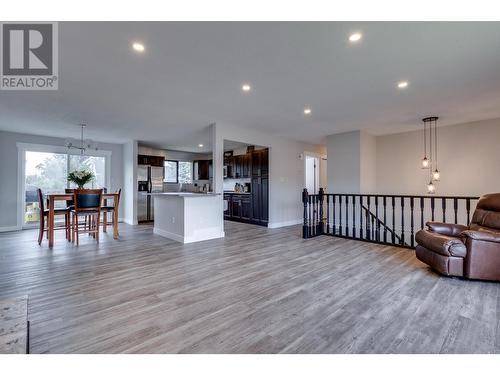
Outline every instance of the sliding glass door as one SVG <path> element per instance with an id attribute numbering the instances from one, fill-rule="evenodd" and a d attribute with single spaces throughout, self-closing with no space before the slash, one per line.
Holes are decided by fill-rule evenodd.
<path id="1" fill-rule="evenodd" d="M 87 184 L 85 188 L 105 188 L 108 180 L 107 172 L 108 168 L 109 158 L 105 156 L 93 156 L 47 151 L 38 151 L 44 147 L 39 146 L 34 150 L 23 149 L 24 159 L 24 176 L 22 196 L 22 224 L 26 227 L 30 227 L 38 225 L 40 218 L 40 210 L 37 189 L 40 188 L 44 194 L 57 193 L 64 193 L 66 188 L 76 188 L 73 184 L 67 181 L 67 177 L 68 171 L 85 168 L 92 171 L 96 177 L 95 180 Z M 47 149 L 55 148 L 47 146 Z M 59 203 L 64 205 L 64 201 Z"/>

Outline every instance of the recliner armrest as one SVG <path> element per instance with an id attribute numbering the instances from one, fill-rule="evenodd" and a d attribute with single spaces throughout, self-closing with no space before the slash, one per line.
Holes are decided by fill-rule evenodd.
<path id="1" fill-rule="evenodd" d="M 465 230 L 467 231 L 463 231 L 461 235 L 476 240 L 500 243 L 500 232 L 489 231 L 485 230 L 480 230 L 476 231 L 472 230 Z"/>
<path id="2" fill-rule="evenodd" d="M 429 229 L 433 232 L 444 235 L 448 236 L 457 237 L 464 231 L 468 230 L 467 226 L 459 224 L 453 224 L 438 222 L 427 222 L 426 224 Z"/>

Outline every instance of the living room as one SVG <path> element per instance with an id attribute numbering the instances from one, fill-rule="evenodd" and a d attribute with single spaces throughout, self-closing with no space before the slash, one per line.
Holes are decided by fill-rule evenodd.
<path id="1" fill-rule="evenodd" d="M 191 366 L 180 354 L 223 354 L 219 356 L 186 356 L 200 366 L 189 370 L 213 372 L 233 361 L 245 371 L 307 371 L 324 361 L 325 371 L 339 364 L 338 369 L 398 373 L 411 369 L 461 372 L 473 364 L 491 372 L 500 356 L 500 178 L 498 174 L 500 127 L 500 22 L 490 19 L 494 7 L 483 16 L 453 4 L 459 14 L 448 13 L 450 8 L 434 5 L 439 22 L 425 14 L 428 4 L 415 6 L 424 12 L 411 18 L 403 11 L 387 18 L 371 5 L 339 20 L 324 19 L 333 8 L 310 9 L 304 3 L 291 5 L 286 17 L 278 5 L 255 4 L 242 22 L 242 8 L 201 5 L 199 10 L 179 5 L 179 19 L 168 20 L 140 9 L 136 18 L 125 5 L 118 16 L 111 5 L 103 5 L 100 16 L 85 11 L 78 17 L 64 5 L 57 17 L 36 7 L 23 16 L 14 4 L 1 22 L 0 111 L 0 348 L 2 354 L 48 354 L 48 372 L 61 365 L 53 354 L 87 354 L 68 358 L 87 372 L 100 365 L 92 354 L 125 354 L 102 359 L 104 368 L 155 370 L 171 365 L 180 371 Z M 478 358 L 435 354 L 491 354 Z M 425 356 L 387 356 L 383 354 L 421 354 Z M 131 354 L 163 354 L 159 356 L 127 356 Z M 37 371 L 26 361 L 25 371 Z M 1 358 L 35 358 L 9 355 Z"/>

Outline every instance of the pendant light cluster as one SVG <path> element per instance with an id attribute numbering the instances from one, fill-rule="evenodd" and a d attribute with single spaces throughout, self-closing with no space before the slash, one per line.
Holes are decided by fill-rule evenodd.
<path id="1" fill-rule="evenodd" d="M 429 194 L 435 193 L 436 187 L 435 182 L 440 181 L 440 173 L 438 167 L 438 149 L 437 126 L 438 116 L 430 116 L 432 117 L 427 117 L 422 120 L 424 124 L 424 156 L 422 160 L 422 169 L 429 169 L 429 182 L 427 185 L 427 190 Z"/>

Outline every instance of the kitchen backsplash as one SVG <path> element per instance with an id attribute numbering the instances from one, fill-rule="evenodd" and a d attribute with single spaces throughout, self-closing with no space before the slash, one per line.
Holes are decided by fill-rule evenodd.
<path id="1" fill-rule="evenodd" d="M 226 178 L 225 180 L 224 178 L 223 189 L 225 191 L 234 191 L 235 187 L 235 184 L 238 183 L 244 186 L 246 182 L 247 183 L 251 183 L 251 179 L 249 178 Z"/>

